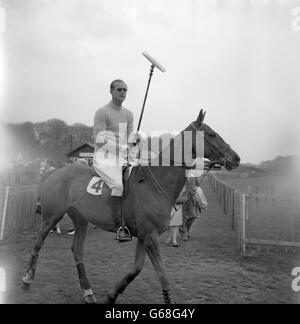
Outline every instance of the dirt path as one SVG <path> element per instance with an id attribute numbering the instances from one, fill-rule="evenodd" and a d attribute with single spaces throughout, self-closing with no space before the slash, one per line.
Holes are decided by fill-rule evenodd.
<path id="1" fill-rule="evenodd" d="M 193 225 L 191 241 L 185 242 L 179 241 L 180 247 L 176 248 L 168 246 L 164 243 L 165 234 L 161 238 L 161 245 L 164 258 L 169 273 L 174 300 L 178 303 L 190 304 L 213 303 L 296 303 L 300 301 L 300 293 L 293 293 L 291 289 L 291 272 L 294 267 L 300 267 L 300 255 L 278 251 L 262 251 L 246 258 L 240 258 L 237 252 L 235 233 L 230 230 L 230 219 L 223 214 L 216 201 L 215 195 L 206 183 L 203 188 L 207 196 L 209 205 L 209 211 Z M 42 303 L 83 303 L 73 259 L 70 249 L 72 237 L 65 235 L 50 234 L 40 255 L 39 265 L 36 278 L 30 291 L 24 293 L 21 289 L 20 278 L 24 275 L 29 255 L 33 242 L 34 232 L 25 234 L 0 244 L 0 267 L 6 268 L 7 276 L 7 291 L 4 297 L 4 302 L 33 304 Z M 112 234 L 90 227 L 87 241 L 85 247 L 86 254 L 85 261 L 88 276 L 99 301 L 112 289 L 117 280 L 125 274 L 133 259 L 134 251 L 134 243 L 117 244 Z M 145 267 L 140 275 L 118 299 L 118 303 L 129 304 L 147 304 L 162 303 L 161 288 L 151 264 L 147 258 Z"/>

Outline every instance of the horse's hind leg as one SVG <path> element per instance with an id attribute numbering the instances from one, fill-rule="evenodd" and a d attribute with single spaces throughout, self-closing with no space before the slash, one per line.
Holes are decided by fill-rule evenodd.
<path id="1" fill-rule="evenodd" d="M 119 294 L 122 294 L 126 288 L 136 277 L 141 272 L 143 268 L 146 255 L 146 252 L 145 247 L 142 241 L 138 240 L 137 247 L 136 245 L 135 259 L 133 267 L 131 271 L 116 285 L 114 290 L 113 292 L 108 294 L 106 300 L 103 302 L 106 304 L 114 304 Z"/>
<path id="2" fill-rule="evenodd" d="M 52 216 L 46 212 L 43 212 L 42 216 L 43 218 L 42 224 L 38 234 L 36 238 L 34 247 L 30 258 L 29 265 L 24 278 L 22 278 L 23 285 L 23 289 L 27 290 L 30 286 L 34 279 L 36 272 L 36 270 L 38 258 L 39 253 L 49 232 L 54 228 L 57 223 L 63 216 Z"/>
<path id="3" fill-rule="evenodd" d="M 147 253 L 149 257 L 158 276 L 160 282 L 162 286 L 163 296 L 164 302 L 167 304 L 173 304 L 174 302 L 170 295 L 170 288 L 168 275 L 166 269 L 166 268 L 162 259 L 158 238 L 158 234 L 155 233 L 148 237 L 145 242 L 146 244 Z"/>
<path id="4" fill-rule="evenodd" d="M 68 213 L 72 220 L 74 224 L 75 228 L 75 232 L 71 249 L 73 253 L 76 264 L 81 289 L 84 291 L 84 300 L 86 304 L 96 304 L 96 299 L 92 290 L 90 284 L 86 275 L 85 268 L 83 260 L 84 256 L 84 243 L 86 238 L 87 232 L 88 223 L 74 208 L 73 210 L 68 212 Z"/>

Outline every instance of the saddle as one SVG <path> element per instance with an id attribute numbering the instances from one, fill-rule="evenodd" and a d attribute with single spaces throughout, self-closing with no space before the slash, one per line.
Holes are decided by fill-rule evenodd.
<path id="1" fill-rule="evenodd" d="M 92 178 L 88 185 L 87 190 L 89 194 L 97 196 L 101 196 L 103 188 L 104 182 L 102 178 L 96 171 L 92 165 L 91 170 Z M 130 177 L 131 171 L 132 173 L 133 168 L 131 165 L 127 165 L 122 168 L 122 178 L 124 189 L 125 192 L 126 184 Z"/>
<path id="2" fill-rule="evenodd" d="M 120 198 L 120 200 L 114 200 L 112 207 L 112 212 L 115 217 L 116 231 L 116 240 L 119 242 L 127 242 L 133 240 L 129 228 L 125 224 L 125 220 L 122 214 L 122 197 L 112 197 L 115 198 Z M 104 182 L 102 178 L 98 174 L 92 166 L 92 178 L 87 188 L 87 192 L 93 195 L 102 195 L 102 191 Z M 128 182 L 132 168 L 130 165 L 122 167 L 122 177 L 123 185 L 124 189 L 123 196 L 124 197 L 126 190 L 126 185 Z"/>

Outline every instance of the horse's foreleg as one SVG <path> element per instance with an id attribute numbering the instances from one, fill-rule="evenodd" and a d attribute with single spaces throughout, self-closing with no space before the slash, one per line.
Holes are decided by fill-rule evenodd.
<path id="1" fill-rule="evenodd" d="M 43 245 L 45 240 L 51 229 L 53 229 L 58 221 L 59 220 L 47 218 L 49 219 L 44 219 L 37 237 L 35 243 L 30 259 L 28 269 L 27 268 L 26 274 L 24 278 L 22 278 L 23 285 L 23 289 L 27 290 L 30 286 L 33 281 L 35 276 L 38 258 L 39 253 Z"/>
<path id="2" fill-rule="evenodd" d="M 174 302 L 170 295 L 170 287 L 169 280 L 166 268 L 162 259 L 158 238 L 158 234 L 155 233 L 148 237 L 146 241 L 146 245 L 147 253 L 149 257 L 158 276 L 160 282 L 162 286 L 163 298 L 165 303 L 168 304 L 173 304 Z"/>
<path id="3" fill-rule="evenodd" d="M 114 290 L 113 292 L 108 294 L 106 300 L 103 302 L 106 304 L 113 304 L 115 303 L 118 296 L 118 295 L 123 293 L 128 285 L 137 277 L 142 270 L 143 268 L 146 255 L 146 250 L 143 244 L 139 239 L 136 247 L 135 258 L 135 259 L 132 270 L 116 285 Z"/>
<path id="4" fill-rule="evenodd" d="M 84 243 L 86 238 L 87 232 L 88 222 L 84 220 L 79 221 L 81 222 L 75 221 L 72 217 L 75 227 L 75 232 L 73 242 L 71 249 L 73 253 L 76 264 L 79 280 L 80 286 L 84 293 L 84 300 L 86 304 L 96 304 L 96 299 L 92 290 L 88 279 L 86 275 L 85 268 L 83 261 L 84 253 Z"/>

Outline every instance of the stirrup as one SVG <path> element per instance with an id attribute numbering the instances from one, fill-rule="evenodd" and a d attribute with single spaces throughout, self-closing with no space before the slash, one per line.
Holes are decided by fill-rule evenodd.
<path id="1" fill-rule="evenodd" d="M 118 228 L 116 235 L 116 240 L 119 242 L 127 242 L 132 240 L 132 237 L 129 230 L 126 226 L 122 226 Z M 127 237 L 126 237 L 121 238 L 120 236 L 120 232 L 123 231 L 127 234 Z"/>

